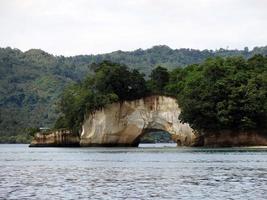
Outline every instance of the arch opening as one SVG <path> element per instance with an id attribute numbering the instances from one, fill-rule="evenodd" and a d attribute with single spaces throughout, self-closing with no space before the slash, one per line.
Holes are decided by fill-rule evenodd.
<path id="1" fill-rule="evenodd" d="M 177 142 L 171 133 L 167 132 L 166 130 L 160 129 L 151 128 L 147 128 L 143 130 L 142 134 L 139 135 L 138 138 L 136 138 L 135 142 L 136 146 L 141 147 L 175 147 L 177 146 Z"/>

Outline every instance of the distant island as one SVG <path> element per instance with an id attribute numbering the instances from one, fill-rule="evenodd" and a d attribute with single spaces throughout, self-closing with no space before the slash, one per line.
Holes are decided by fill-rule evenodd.
<path id="1" fill-rule="evenodd" d="M 24 53 L 17 49 L 5 48 L 0 49 L 1 90 L 0 104 L 1 108 L 0 119 L 0 142 L 29 142 L 33 131 L 40 127 L 61 128 L 66 128 L 78 133 L 81 129 L 81 123 L 84 119 L 84 115 L 113 102 L 129 101 L 156 94 L 170 96 L 178 100 L 181 111 L 180 120 L 185 123 L 189 123 L 192 128 L 204 134 L 209 134 L 215 131 L 226 132 L 230 130 L 236 133 L 241 132 L 259 132 L 266 135 L 266 82 L 267 78 L 266 57 L 267 47 L 254 48 L 251 52 L 247 49 L 241 50 L 228 50 L 222 49 L 215 51 L 206 50 L 202 51 L 187 49 L 173 50 L 166 46 L 156 46 L 147 50 L 138 50 L 131 52 L 124 52 L 120 51 L 102 55 L 78 56 L 72 57 L 54 56 L 40 50 L 30 50 Z"/>
<path id="2" fill-rule="evenodd" d="M 152 70 L 148 77 L 136 70 L 131 70 L 124 65 L 107 61 L 93 64 L 94 72 L 81 82 L 73 84 L 66 88 L 62 94 L 59 106 L 61 113 L 54 126 L 55 130 L 65 129 L 70 131 L 72 137 L 82 138 L 78 143 L 83 146 L 135 146 L 139 143 L 138 139 L 145 129 L 158 129 L 170 132 L 177 144 L 189 146 L 228 146 L 251 145 L 267 145 L 267 57 L 260 55 L 255 55 L 247 60 L 241 57 L 232 57 L 224 58 L 220 57 L 210 58 L 200 64 L 195 64 L 182 68 L 177 68 L 171 71 L 159 66 Z M 58 133 L 52 137 L 60 137 L 66 132 Z M 46 139 L 41 136 L 41 143 Z"/>

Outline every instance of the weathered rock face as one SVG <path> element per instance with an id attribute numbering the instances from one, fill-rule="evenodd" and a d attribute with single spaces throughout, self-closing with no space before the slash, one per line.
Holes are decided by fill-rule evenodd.
<path id="1" fill-rule="evenodd" d="M 80 139 L 79 136 L 72 134 L 70 131 L 66 130 L 60 130 L 56 131 L 44 134 L 45 133 L 37 133 L 32 141 L 30 145 L 30 147 L 56 147 L 63 146 L 61 147 L 74 146 L 79 146 Z"/>
<path id="2" fill-rule="evenodd" d="M 221 147 L 242 146 L 267 146 L 267 134 L 261 131 L 240 132 L 232 131 L 219 131 L 213 133 L 205 134 L 205 137 L 203 137 L 202 143 L 200 143 L 201 146 L 210 147 Z"/>
<path id="3" fill-rule="evenodd" d="M 89 115 L 84 122 L 82 129 L 80 145 L 83 146 L 137 146 L 139 142 L 139 139 L 146 130 L 163 130 L 169 132 L 174 140 L 180 145 L 193 146 L 198 145 L 199 139 L 198 134 L 193 131 L 188 124 L 181 123 L 178 119 L 180 113 L 180 109 L 175 99 L 167 96 L 152 96 L 141 99 L 132 101 L 125 101 L 121 103 L 114 103 Z"/>

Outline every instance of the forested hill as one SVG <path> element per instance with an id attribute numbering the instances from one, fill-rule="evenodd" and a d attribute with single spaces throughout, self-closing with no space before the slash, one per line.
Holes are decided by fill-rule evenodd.
<path id="1" fill-rule="evenodd" d="M 24 134 L 27 127 L 50 127 L 54 122 L 57 117 L 56 104 L 59 96 L 66 84 L 73 82 L 77 82 L 83 79 L 85 75 L 91 72 L 94 65 L 90 64 L 100 62 L 104 60 L 125 64 L 131 68 L 137 69 L 145 74 L 149 74 L 153 68 L 159 65 L 171 69 L 184 66 L 188 64 L 199 63 L 209 57 L 213 57 L 220 56 L 224 57 L 229 56 L 241 56 L 248 58 L 256 54 L 260 54 L 267 55 L 267 47 L 256 47 L 250 51 L 246 48 L 243 50 L 228 50 L 222 49 L 214 51 L 208 50 L 178 49 L 174 50 L 166 46 L 156 46 L 146 50 L 139 49 L 129 52 L 118 51 L 106 54 L 94 55 L 81 55 L 72 57 L 54 56 L 41 50 L 34 49 L 24 52 L 17 49 L 5 48 L 0 48 L 0 141 L 23 141 L 25 138 Z"/>

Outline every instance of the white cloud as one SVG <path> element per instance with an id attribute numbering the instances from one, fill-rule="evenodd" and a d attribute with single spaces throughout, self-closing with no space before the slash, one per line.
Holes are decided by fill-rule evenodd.
<path id="1" fill-rule="evenodd" d="M 222 47 L 239 48 L 259 46 L 267 45 L 267 14 L 266 10 L 267 6 L 267 1 L 262 0 L 169 0 L 64 0 L 0 0 L 0 47 L 10 46 L 26 50 L 32 48 L 40 48 L 51 53 L 57 54 L 70 55 L 111 52 L 119 49 L 124 50 L 131 50 L 139 48 L 148 48 L 154 45 L 165 44 L 173 48 L 187 48 L 214 49 Z"/>

